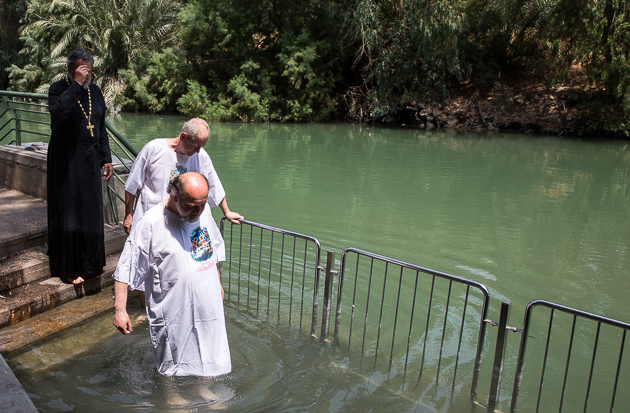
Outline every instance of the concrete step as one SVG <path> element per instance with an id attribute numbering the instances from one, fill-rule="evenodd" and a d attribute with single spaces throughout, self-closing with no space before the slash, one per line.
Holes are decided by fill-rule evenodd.
<path id="1" fill-rule="evenodd" d="M 0 259 L 3 259 L 26 249 L 43 245 L 47 240 L 47 214 L 46 201 L 41 199 L 32 197 L 15 190 L 0 187 Z"/>
<path id="2" fill-rule="evenodd" d="M 107 264 L 102 275 L 88 280 L 81 284 L 77 285 L 63 283 L 59 278 L 55 277 L 29 283 L 0 294 L 0 328 L 12 325 L 76 299 L 95 294 L 114 283 L 112 276 L 119 259 L 120 252 L 107 257 Z"/>
<path id="3" fill-rule="evenodd" d="M 49 259 L 42 251 L 42 247 L 34 247 L 13 255 L 0 261 L 0 295 L 4 292 L 27 284 L 45 279 L 50 278 L 49 265 Z M 105 225 L 105 254 L 108 255 L 114 254 L 122 251 L 127 236 L 121 226 L 109 225 Z"/>

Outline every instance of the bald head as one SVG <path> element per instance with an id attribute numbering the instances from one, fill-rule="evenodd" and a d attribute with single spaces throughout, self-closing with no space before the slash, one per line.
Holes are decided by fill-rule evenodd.
<path id="1" fill-rule="evenodd" d="M 168 206 L 169 210 L 175 213 L 191 223 L 196 222 L 203 211 L 207 202 L 209 186 L 206 177 L 196 172 L 189 172 L 180 175 L 173 179 L 169 184 L 167 190 L 170 196 Z"/>

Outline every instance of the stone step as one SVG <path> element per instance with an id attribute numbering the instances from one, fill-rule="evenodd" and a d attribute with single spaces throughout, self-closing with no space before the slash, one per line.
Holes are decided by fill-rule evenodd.
<path id="1" fill-rule="evenodd" d="M 42 253 L 42 247 L 36 247 L 28 249 L 3 260 L 0 264 L 0 294 L 23 285 L 48 278 L 50 278 L 49 263 L 48 257 Z"/>
<path id="2" fill-rule="evenodd" d="M 32 197 L 15 190 L 0 187 L 0 260 L 27 249 L 38 246 L 42 246 L 47 240 L 47 214 L 46 201 L 41 199 Z"/>
<path id="3" fill-rule="evenodd" d="M 107 263 L 101 276 L 88 280 L 78 286 L 63 283 L 59 278 L 55 277 L 29 283 L 0 294 L 0 328 L 15 324 L 41 313 L 52 309 L 70 301 L 100 292 L 106 287 L 114 283 L 112 276 L 119 259 L 120 252 L 107 257 Z"/>
<path id="4" fill-rule="evenodd" d="M 13 255 L 0 261 L 0 296 L 4 292 L 27 284 L 45 279 L 50 277 L 48 257 L 42 253 L 42 247 L 34 247 Z M 105 225 L 105 255 L 111 255 L 122 251 L 127 236 L 121 226 L 109 225 Z"/>

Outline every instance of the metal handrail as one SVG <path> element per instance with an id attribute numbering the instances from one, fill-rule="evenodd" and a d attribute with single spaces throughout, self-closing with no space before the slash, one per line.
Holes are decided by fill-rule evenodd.
<path id="1" fill-rule="evenodd" d="M 278 321 L 280 317 L 283 279 L 283 270 L 286 264 L 291 269 L 288 304 L 288 318 L 290 326 L 293 309 L 293 286 L 295 278 L 296 256 L 296 239 L 304 240 L 304 255 L 302 265 L 302 295 L 299 300 L 300 304 L 300 316 L 299 325 L 301 330 L 302 316 L 304 312 L 304 293 L 307 277 L 313 276 L 312 285 L 313 290 L 310 334 L 314 335 L 316 330 L 318 305 L 321 246 L 320 242 L 314 237 L 242 219 L 237 240 L 238 256 L 237 268 L 233 271 L 232 266 L 233 247 L 235 243 L 234 230 L 235 226 L 231 224 L 229 234 L 225 234 L 225 225 L 226 217 L 220 220 L 220 230 L 226 241 L 226 251 L 229 245 L 229 258 L 227 271 L 228 279 L 228 287 L 226 295 L 230 296 L 232 288 L 232 274 L 236 272 L 238 277 L 237 294 L 237 304 L 240 305 L 241 291 L 241 273 L 244 259 L 247 265 L 247 307 L 249 311 L 250 297 L 250 281 L 252 281 L 252 271 L 257 272 L 258 276 L 253 279 L 258 285 L 255 301 L 257 314 L 259 309 L 260 299 L 260 288 L 263 269 L 261 265 L 263 258 L 263 231 L 270 232 L 271 238 L 268 248 L 269 255 L 264 257 L 265 262 L 269 263 L 267 279 L 262 279 L 272 285 L 272 263 L 278 259 L 274 254 L 274 234 L 280 234 L 282 238 L 279 254 L 279 274 L 273 274 L 274 280 L 278 287 L 277 291 L 278 295 L 273 298 L 278 300 Z M 285 236 L 290 236 L 293 240 L 292 258 L 290 263 L 285 263 Z M 314 250 L 314 258 L 311 267 L 307 268 L 306 258 L 309 242 Z M 258 251 L 254 251 L 254 228 L 260 229 L 260 237 L 258 241 Z M 258 255 L 258 269 L 252 267 L 252 252 Z M 272 290 L 267 288 L 267 317 L 269 314 L 269 307 Z M 249 237 L 245 236 L 245 245 L 243 234 L 246 225 L 250 228 Z M 247 257 L 244 257 L 243 247 L 246 249 Z"/>
<path id="2" fill-rule="evenodd" d="M 453 282 L 467 286 L 464 307 L 460 329 L 456 363 L 453 380 L 457 374 L 457 364 L 459 360 L 459 350 L 461 343 L 465 314 L 471 287 L 478 289 L 483 296 L 479 321 L 479 328 L 471 390 L 471 394 L 476 395 L 483 354 L 483 348 L 486 332 L 486 319 L 489 306 L 490 293 L 486 286 L 478 282 L 461 277 L 437 271 L 355 248 L 346 248 L 342 254 L 339 275 L 335 321 L 334 339 L 337 343 L 339 338 L 342 304 L 342 297 L 345 271 L 347 267 L 346 260 L 349 253 L 357 254 L 357 273 L 354 277 L 358 276 L 358 260 L 361 255 L 372 260 L 370 268 L 370 283 L 372 278 L 373 261 L 377 260 L 386 264 L 384 279 L 387 275 L 387 266 L 391 264 L 400 267 L 400 272 L 398 288 L 398 300 L 401 293 L 403 269 L 408 269 L 416 273 L 415 281 L 417 286 L 419 272 L 432 276 L 434 281 L 438 277 L 449 281 L 449 287 L 442 337 L 442 349 L 448 313 L 448 305 L 451 295 L 451 287 Z M 417 291 L 414 291 L 407 347 L 407 352 L 405 358 L 405 373 L 409 356 L 410 338 Z M 392 362 L 396 324 L 398 316 L 398 301 L 395 306 L 394 329 L 392 339 L 392 351 L 390 355 L 390 366 Z M 426 329 L 430 319 L 431 304 L 429 304 Z M 423 365 L 424 363 L 424 352 L 426 348 L 426 331 L 425 333 L 425 342 L 423 346 Z M 354 296 L 351 305 L 353 314 L 355 307 Z M 430 303 L 433 298 L 433 281 L 430 296 Z M 381 307 L 381 316 L 385 298 L 382 298 Z M 366 303 L 366 318 L 369 304 Z M 381 320 L 379 320 L 379 332 Z M 377 341 L 377 353 L 378 351 L 378 339 Z M 440 353 L 439 362 L 442 357 Z"/>
<path id="3" fill-rule="evenodd" d="M 625 342 L 627 332 L 630 331 L 630 324 L 584 311 L 545 300 L 534 300 L 527 305 L 524 317 L 524 323 L 517 361 L 515 377 L 510 409 L 511 413 L 516 412 L 517 408 L 520 388 L 522 383 L 523 371 L 531 320 L 532 316 L 532 311 L 535 307 L 540 306 L 551 309 L 550 319 L 548 327 L 546 348 L 544 357 L 543 370 L 540 384 L 536 412 L 539 408 L 543 381 L 547 359 L 547 354 L 551 334 L 553 317 L 556 310 L 573 316 L 573 321 L 571 331 L 571 335 L 565 369 L 565 373 L 563 387 L 560 402 L 560 410 L 562 410 L 562 404 L 567 383 L 568 368 L 571 357 L 571 350 L 574 340 L 576 324 L 578 317 L 584 319 L 596 322 L 597 326 L 589 376 L 585 399 L 584 412 L 587 408 L 589 395 L 593 375 L 593 371 L 599 338 L 601 325 L 603 324 L 623 330 L 610 408 L 611 413 L 614 409 L 615 399 L 621 367 L 621 363 Z"/>
<path id="4" fill-rule="evenodd" d="M 0 90 L 0 96 L 15 97 L 25 98 L 30 99 L 37 99 L 48 100 L 48 96 L 45 94 L 40 94 L 25 92 L 10 91 L 4 90 Z"/>

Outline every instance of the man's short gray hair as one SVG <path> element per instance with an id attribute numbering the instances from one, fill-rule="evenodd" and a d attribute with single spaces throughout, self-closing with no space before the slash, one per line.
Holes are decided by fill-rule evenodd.
<path id="1" fill-rule="evenodd" d="M 180 197 L 180 194 L 184 191 L 185 187 L 185 180 L 182 178 L 184 174 L 179 174 L 174 178 L 170 181 L 167 187 L 167 193 L 170 195 Z M 203 177 L 209 191 L 209 183 L 206 176 L 202 174 L 198 174 Z"/>
<path id="2" fill-rule="evenodd" d="M 198 138 L 202 131 L 207 131 L 209 135 L 210 129 L 206 121 L 202 119 L 197 117 L 198 118 L 193 118 L 185 122 L 182 128 L 181 132 L 184 132 L 189 137 L 196 139 Z"/>
<path id="3" fill-rule="evenodd" d="M 94 64 L 94 59 L 92 55 L 83 48 L 79 48 L 70 52 L 67 57 L 67 66 L 72 69 L 74 63 L 78 60 L 90 61 L 93 66 Z"/>

